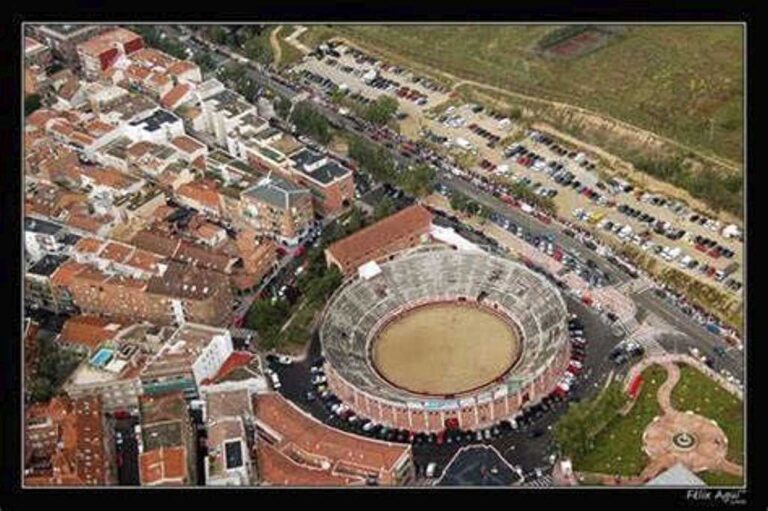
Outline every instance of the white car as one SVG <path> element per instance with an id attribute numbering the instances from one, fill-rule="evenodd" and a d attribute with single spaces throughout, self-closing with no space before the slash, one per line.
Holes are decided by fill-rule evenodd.
<path id="1" fill-rule="evenodd" d="M 293 363 L 293 359 L 289 356 L 285 355 L 281 355 L 279 356 L 278 357 L 278 362 L 284 365 L 290 365 Z"/>
<path id="2" fill-rule="evenodd" d="M 274 389 L 277 390 L 281 388 L 281 384 L 277 375 L 278 374 L 273 373 L 269 375 Z"/>

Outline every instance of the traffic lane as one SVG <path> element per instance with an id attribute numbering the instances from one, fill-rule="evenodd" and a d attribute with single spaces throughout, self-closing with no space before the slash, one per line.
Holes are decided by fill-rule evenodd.
<path id="1" fill-rule="evenodd" d="M 668 351 L 672 353 L 689 354 L 692 348 L 698 349 L 701 354 L 707 356 L 713 360 L 713 369 L 718 372 L 722 369 L 726 369 L 743 383 L 743 360 L 739 351 L 731 350 L 726 351 L 723 356 L 719 356 L 711 349 L 702 347 L 701 343 L 695 339 L 683 334 L 676 334 L 666 335 L 662 334 L 657 339 L 660 344 Z"/>
<path id="2" fill-rule="evenodd" d="M 461 179 L 439 179 L 440 183 L 448 187 L 462 192 L 498 213 L 509 217 L 526 230 L 541 234 L 553 234 L 555 238 L 555 243 L 575 253 L 583 260 L 592 259 L 602 271 L 610 276 L 614 285 L 629 280 L 628 276 L 605 261 L 601 258 L 561 232 L 560 227 L 554 224 L 546 224 L 519 211 L 493 196 L 478 190 L 472 185 Z"/>
<path id="3" fill-rule="evenodd" d="M 632 297 L 641 306 L 656 314 L 676 328 L 688 336 L 697 341 L 699 349 L 703 343 L 706 348 L 711 351 L 715 346 L 719 346 L 726 350 L 726 357 L 739 366 L 739 372 L 743 375 L 743 355 L 738 351 L 730 350 L 731 346 L 726 342 L 710 332 L 705 328 L 683 313 L 674 309 L 669 305 L 654 294 L 653 290 L 649 289 L 640 293 L 633 294 Z"/>

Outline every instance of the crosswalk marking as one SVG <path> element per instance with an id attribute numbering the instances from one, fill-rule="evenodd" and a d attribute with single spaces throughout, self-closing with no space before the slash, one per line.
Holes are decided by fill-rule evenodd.
<path id="1" fill-rule="evenodd" d="M 523 486 L 528 487 L 549 487 L 553 486 L 553 479 L 551 475 L 545 475 L 541 477 L 524 483 L 523 482 Z"/>

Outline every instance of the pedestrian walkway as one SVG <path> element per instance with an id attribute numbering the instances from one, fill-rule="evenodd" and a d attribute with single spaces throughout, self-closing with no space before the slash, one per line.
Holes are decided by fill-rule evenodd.
<path id="1" fill-rule="evenodd" d="M 664 415 L 655 418 L 646 428 L 643 434 L 643 449 L 651 460 L 640 475 L 644 478 L 651 478 L 674 465 L 681 462 L 692 471 L 697 472 L 708 470 L 720 470 L 733 475 L 740 476 L 744 473 L 742 467 L 725 459 L 728 446 L 728 438 L 715 421 L 690 411 L 685 412 L 676 410 L 671 404 L 671 393 L 680 380 L 680 370 L 677 364 L 667 361 L 663 366 L 667 372 L 667 379 L 658 389 L 656 396 Z"/>
<path id="2" fill-rule="evenodd" d="M 527 481 L 521 485 L 527 487 L 550 487 L 554 485 L 553 479 L 551 475 L 543 475 L 543 476 L 530 481 Z"/>
<path id="3" fill-rule="evenodd" d="M 643 323 L 635 330 L 631 334 L 632 339 L 638 342 L 645 350 L 647 356 L 652 357 L 660 356 L 667 353 L 666 349 L 660 344 L 656 338 L 658 334 L 658 329 L 647 324 L 648 323 Z"/>

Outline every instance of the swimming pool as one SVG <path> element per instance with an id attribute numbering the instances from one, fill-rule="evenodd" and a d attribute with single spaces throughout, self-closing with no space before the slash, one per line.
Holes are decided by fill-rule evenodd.
<path id="1" fill-rule="evenodd" d="M 90 360 L 91 364 L 98 367 L 102 367 L 106 365 L 110 361 L 114 354 L 114 350 L 107 348 L 101 348 Z"/>

